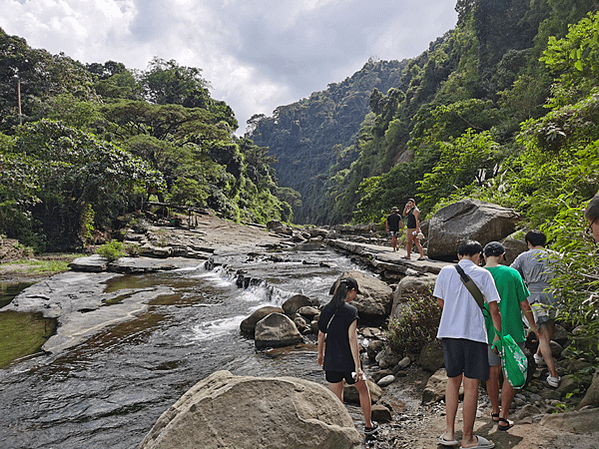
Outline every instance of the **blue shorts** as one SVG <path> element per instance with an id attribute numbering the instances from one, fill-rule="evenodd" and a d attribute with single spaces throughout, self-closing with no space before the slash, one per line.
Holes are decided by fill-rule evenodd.
<path id="1" fill-rule="evenodd" d="M 447 374 L 448 377 L 456 377 L 462 374 L 468 378 L 477 379 L 481 381 L 487 381 L 489 377 L 488 345 L 485 343 L 462 339 L 442 338 L 442 343 Z"/>
<path id="2" fill-rule="evenodd" d="M 329 371 L 325 371 L 325 375 L 327 382 L 334 384 L 340 382 L 344 379 L 346 380 L 347 384 L 351 385 L 355 384 L 356 380 L 352 377 L 352 372 Z"/>

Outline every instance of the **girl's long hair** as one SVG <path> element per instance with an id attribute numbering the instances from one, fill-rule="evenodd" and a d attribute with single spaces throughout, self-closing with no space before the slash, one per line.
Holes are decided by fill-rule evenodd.
<path id="1" fill-rule="evenodd" d="M 335 292 L 333 297 L 329 303 L 329 307 L 332 309 L 332 313 L 336 313 L 342 306 L 345 302 L 348 293 L 350 289 L 348 284 L 342 280 L 339 284 Z"/>

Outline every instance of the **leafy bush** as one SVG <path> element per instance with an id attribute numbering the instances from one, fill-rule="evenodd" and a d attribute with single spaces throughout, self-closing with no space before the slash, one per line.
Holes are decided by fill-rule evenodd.
<path id="1" fill-rule="evenodd" d="M 430 293 L 427 295 L 413 298 L 410 302 L 400 318 L 391 320 L 388 327 L 387 336 L 390 348 L 397 354 L 402 357 L 410 354 L 418 354 L 421 350 L 425 343 L 432 341 L 436 338 L 441 315 L 441 309 Z"/>
<path id="2" fill-rule="evenodd" d="M 96 250 L 97 254 L 105 258 L 110 262 L 114 261 L 122 257 L 127 256 L 125 245 L 121 242 L 114 240 L 110 242 L 103 245 Z"/>

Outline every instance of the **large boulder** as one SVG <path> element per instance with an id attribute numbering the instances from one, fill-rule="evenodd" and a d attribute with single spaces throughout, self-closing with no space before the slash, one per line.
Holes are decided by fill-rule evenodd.
<path id="1" fill-rule="evenodd" d="M 393 295 L 393 301 L 390 316 L 391 319 L 397 319 L 401 317 L 406 306 L 412 299 L 424 296 L 430 296 L 431 289 L 433 288 L 437 278 L 436 275 L 427 273 L 426 275 L 414 276 L 406 276 L 400 281 Z"/>
<path id="2" fill-rule="evenodd" d="M 393 291 L 386 283 L 378 279 L 369 276 L 364 273 L 357 271 L 344 272 L 331 288 L 329 294 L 333 294 L 337 287 L 340 280 L 346 277 L 353 277 L 357 281 L 360 292 L 351 304 L 357 308 L 359 315 L 361 325 L 379 325 L 388 317 L 391 310 Z"/>
<path id="3" fill-rule="evenodd" d="M 291 346 L 304 341 L 294 322 L 289 317 L 284 314 L 278 313 L 271 313 L 262 319 L 256 324 L 254 337 L 256 348 L 277 347 Z"/>
<path id="4" fill-rule="evenodd" d="M 235 376 L 227 371 L 218 371 L 196 384 L 162 415 L 138 447 L 138 449 L 197 448 L 208 449 L 226 448 L 249 449 L 358 449 L 361 444 L 361 439 L 346 408 L 330 390 L 320 384 L 292 377 L 266 378 Z"/>
<path id="5" fill-rule="evenodd" d="M 429 258 L 443 260 L 452 261 L 457 258 L 457 250 L 460 243 L 468 239 L 478 240 L 483 246 L 490 241 L 500 241 L 512 233 L 520 217 L 514 210 L 502 207 L 494 204 L 471 199 L 465 199 L 440 209 L 431 220 L 429 225 L 427 254 Z"/>
<path id="6" fill-rule="evenodd" d="M 283 308 L 276 306 L 265 306 L 256 310 L 248 317 L 241 322 L 240 327 L 241 332 L 246 335 L 253 337 L 255 333 L 255 328 L 257 323 L 262 319 L 268 315 L 272 313 L 284 313 Z"/>
<path id="7" fill-rule="evenodd" d="M 296 294 L 285 301 L 282 305 L 285 314 L 291 317 L 293 317 L 300 308 L 308 306 L 313 306 L 318 305 L 317 301 L 313 300 L 306 296 L 301 294 Z"/>

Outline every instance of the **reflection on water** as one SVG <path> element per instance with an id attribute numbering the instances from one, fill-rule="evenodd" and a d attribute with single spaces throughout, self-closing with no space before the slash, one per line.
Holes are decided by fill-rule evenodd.
<path id="1" fill-rule="evenodd" d="M 34 283 L 12 282 L 0 282 L 0 308 L 4 307 L 11 302 L 13 298 L 17 295 L 23 290 Z"/>
<path id="2" fill-rule="evenodd" d="M 329 300 L 328 290 L 335 279 L 344 271 L 357 268 L 345 257 L 317 247 L 311 251 L 291 251 L 282 255 L 282 263 L 259 257 L 231 256 L 221 257 L 215 271 L 207 271 L 202 267 L 165 273 L 114 277 L 107 284 L 107 291 L 128 293 L 132 290 L 145 289 L 158 285 L 168 285 L 174 293 L 153 300 L 144 315 L 101 332 L 60 356 L 46 355 L 20 363 L 8 370 L 0 371 L 0 401 L 5 412 L 0 415 L 0 448 L 135 448 L 162 413 L 193 385 L 216 370 L 225 369 L 237 375 L 272 376 L 297 376 L 324 384 L 323 373 L 316 363 L 316 351 L 312 337 L 303 347 L 257 352 L 253 341 L 239 334 L 239 324 L 254 309 L 266 304 L 279 305 L 286 299 L 300 292 L 324 302 Z M 255 280 L 245 289 L 239 288 L 236 281 L 239 274 Z"/>

